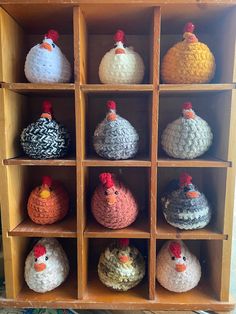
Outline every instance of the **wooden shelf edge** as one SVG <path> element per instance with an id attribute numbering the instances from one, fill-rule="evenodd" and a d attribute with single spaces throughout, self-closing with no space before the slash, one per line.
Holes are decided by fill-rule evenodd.
<path id="1" fill-rule="evenodd" d="M 161 239 L 169 240 L 173 239 L 192 240 L 227 240 L 229 235 L 217 233 L 202 234 L 194 233 L 194 230 L 192 230 L 191 232 L 187 233 L 179 231 L 180 232 L 172 233 L 156 232 L 156 240 L 163 240 Z"/>
<path id="2" fill-rule="evenodd" d="M 121 238 L 140 239 L 149 239 L 150 237 L 150 233 L 146 232 L 135 232 L 131 233 L 127 231 L 127 232 L 118 233 L 108 232 L 98 232 L 86 231 L 85 229 L 84 233 L 84 237 L 87 238 L 107 238 L 111 239 L 116 238 L 114 239 Z"/>
<path id="3" fill-rule="evenodd" d="M 86 159 L 88 160 L 83 160 L 82 163 L 83 166 L 92 167 L 134 167 L 151 167 L 151 161 L 145 160 L 102 160 L 98 159 L 96 160 L 90 159 Z"/>
<path id="4" fill-rule="evenodd" d="M 119 91 L 128 92 L 152 92 L 153 90 L 153 85 L 151 84 L 119 84 L 115 85 L 103 84 L 85 84 L 81 85 L 81 90 L 86 93 L 101 92 L 105 92 L 103 93 L 110 92 L 121 92 Z"/>
<path id="5" fill-rule="evenodd" d="M 183 92 L 204 92 L 213 91 L 211 92 L 218 91 L 224 91 L 231 90 L 235 88 L 235 84 L 224 84 L 218 83 L 220 84 L 160 84 L 159 87 L 160 94 L 174 93 Z"/>
<path id="6" fill-rule="evenodd" d="M 104 309 L 135 310 L 133 309 L 140 310 L 198 310 L 225 311 L 232 311 L 235 307 L 235 303 L 231 302 L 223 302 L 217 301 L 213 299 L 211 302 L 190 304 L 184 303 L 181 304 L 177 303 L 176 304 L 160 303 L 155 300 L 149 300 L 123 303 L 119 302 L 103 302 L 83 300 L 74 299 L 70 300 L 61 300 L 37 301 L 14 299 L 10 299 L 0 298 L 0 306 L 8 308 L 12 307 L 21 308 L 58 308 L 62 309 L 66 308 L 83 309 Z"/>
<path id="7" fill-rule="evenodd" d="M 8 90 L 19 92 L 26 92 L 45 91 L 54 91 L 52 92 L 58 91 L 62 91 L 60 92 L 67 91 L 74 91 L 75 89 L 75 84 L 73 83 L 55 83 L 51 84 L 35 83 L 2 83 L 1 86 L 3 88 L 10 89 Z"/>
<path id="8" fill-rule="evenodd" d="M 55 159 L 37 160 L 24 158 L 18 157 L 16 158 L 4 159 L 3 161 L 3 165 L 7 166 L 12 165 L 31 166 L 76 166 L 76 160 L 72 158 L 70 159 Z"/>
<path id="9" fill-rule="evenodd" d="M 157 166 L 160 167 L 204 167 L 223 168 L 227 168 L 232 166 L 232 163 L 229 161 L 220 160 L 215 158 L 202 159 L 184 160 L 176 159 L 160 158 L 157 162 Z"/>

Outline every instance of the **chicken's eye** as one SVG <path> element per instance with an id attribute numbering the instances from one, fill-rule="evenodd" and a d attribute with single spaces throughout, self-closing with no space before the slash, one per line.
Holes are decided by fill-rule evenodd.
<path id="1" fill-rule="evenodd" d="M 37 262 L 37 258 L 35 258 L 35 262 Z"/>
<path id="2" fill-rule="evenodd" d="M 172 256 L 172 260 L 175 260 L 175 258 L 176 257 Z"/>
<path id="3" fill-rule="evenodd" d="M 106 191 L 103 193 L 106 195 L 108 195 L 108 192 Z"/>
<path id="4" fill-rule="evenodd" d="M 48 259 L 47 255 L 45 258 L 46 262 Z"/>
<path id="5" fill-rule="evenodd" d="M 52 47 L 55 48 L 55 44 L 53 43 L 52 42 Z"/>
<path id="6" fill-rule="evenodd" d="M 117 44 L 114 44 L 114 48 L 117 48 Z"/>
<path id="7" fill-rule="evenodd" d="M 183 260 L 186 261 L 186 257 L 184 256 L 183 255 Z"/>
<path id="8" fill-rule="evenodd" d="M 126 48 L 127 46 L 123 44 L 123 47 Z"/>
<path id="9" fill-rule="evenodd" d="M 115 191 L 115 194 L 118 195 L 120 193 L 117 191 Z"/>
<path id="10" fill-rule="evenodd" d="M 184 187 L 184 192 L 187 192 L 191 189 L 189 187 Z"/>

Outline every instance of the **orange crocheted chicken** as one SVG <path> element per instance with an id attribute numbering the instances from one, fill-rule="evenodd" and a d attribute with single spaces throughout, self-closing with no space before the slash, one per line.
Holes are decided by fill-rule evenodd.
<path id="1" fill-rule="evenodd" d="M 193 33 L 195 26 L 191 23 L 187 23 L 184 28 L 183 41 L 177 43 L 172 47 L 168 50 L 163 59 L 161 67 L 161 73 L 162 79 L 164 83 L 173 84 L 185 84 L 202 83 L 206 83 L 211 81 L 214 75 L 215 71 L 215 60 L 214 56 L 206 44 L 199 42 L 197 37 Z"/>
<path id="2" fill-rule="evenodd" d="M 31 193 L 29 197 L 27 206 L 28 214 L 32 221 L 38 224 L 52 224 L 64 218 L 69 210 L 69 197 L 67 193 L 63 188 L 58 182 L 53 182 L 51 177 L 45 175 L 42 180 L 42 185 L 35 188 Z"/>

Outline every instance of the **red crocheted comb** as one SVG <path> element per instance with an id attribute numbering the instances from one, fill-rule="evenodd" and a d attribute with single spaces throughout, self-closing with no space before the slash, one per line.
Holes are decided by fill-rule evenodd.
<path id="1" fill-rule="evenodd" d="M 171 242 L 169 246 L 169 249 L 172 254 L 177 258 L 180 258 L 181 256 L 181 245 L 177 242 Z"/>
<path id="2" fill-rule="evenodd" d="M 184 32 L 186 32 L 193 33 L 195 29 L 195 25 L 191 22 L 189 22 L 185 24 L 184 28 Z"/>
<path id="3" fill-rule="evenodd" d="M 107 109 L 110 110 L 116 110 L 116 105 L 115 101 L 111 100 L 108 100 L 107 103 Z"/>
<path id="4" fill-rule="evenodd" d="M 46 100 L 43 102 L 42 109 L 43 109 L 43 113 L 47 113 L 52 114 L 52 105 L 50 101 Z"/>
<path id="5" fill-rule="evenodd" d="M 123 43 L 124 43 L 125 39 L 125 34 L 123 30 L 117 30 L 116 34 L 114 36 L 114 40 L 115 42 L 119 42 L 119 41 Z"/>
<path id="6" fill-rule="evenodd" d="M 47 185 L 49 187 L 53 186 L 52 185 L 52 178 L 49 176 L 43 176 L 42 181 L 42 185 Z"/>
<path id="7" fill-rule="evenodd" d="M 101 173 L 99 176 L 100 181 L 104 186 L 104 187 L 108 189 L 114 186 L 113 177 L 112 179 L 112 174 L 110 173 Z"/>
<path id="8" fill-rule="evenodd" d="M 45 36 L 47 38 L 52 39 L 53 42 L 56 42 L 58 40 L 59 36 L 59 34 L 56 30 L 50 29 Z"/>
<path id="9" fill-rule="evenodd" d="M 187 173 L 181 173 L 179 180 L 180 187 L 182 187 L 188 185 L 192 183 L 192 177 Z"/>
<path id="10" fill-rule="evenodd" d="M 191 102 L 187 102 L 183 104 L 182 107 L 183 110 L 188 110 L 192 109 L 192 103 Z"/>
<path id="11" fill-rule="evenodd" d="M 46 255 L 46 249 L 43 245 L 39 244 L 35 246 L 34 249 L 34 254 L 35 258 L 39 258 L 39 257 L 44 255 L 45 253 Z"/>
<path id="12" fill-rule="evenodd" d="M 121 247 L 125 247 L 129 246 L 129 239 L 119 239 L 118 242 L 119 240 L 119 244 Z"/>

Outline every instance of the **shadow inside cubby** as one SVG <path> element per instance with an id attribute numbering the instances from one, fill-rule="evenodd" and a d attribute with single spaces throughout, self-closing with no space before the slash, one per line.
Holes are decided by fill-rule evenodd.
<path id="1" fill-rule="evenodd" d="M 230 127 L 231 112 L 232 92 L 230 91 L 223 91 L 219 92 L 194 92 L 190 94 L 182 92 L 162 95 L 160 96 L 159 115 L 158 138 L 158 159 L 175 159 L 168 156 L 164 151 L 161 144 L 161 137 L 165 128 L 171 123 L 182 116 L 182 104 L 190 101 L 196 114 L 208 123 L 213 133 L 213 140 L 212 144 L 207 152 L 197 158 L 197 159 L 208 160 L 217 160 L 228 161 L 228 146 Z"/>
<path id="2" fill-rule="evenodd" d="M 151 117 L 152 99 L 151 94 L 147 93 L 124 94 L 120 95 L 116 94 L 108 94 L 104 95 L 94 94 L 87 95 L 85 102 L 86 102 L 85 109 L 86 120 L 85 131 L 85 145 L 86 143 L 85 151 L 86 159 L 102 159 L 95 151 L 93 145 L 93 138 L 94 132 L 99 123 L 103 121 L 106 117 L 107 112 L 108 112 L 106 104 L 108 100 L 112 99 L 116 102 L 117 108 L 116 112 L 123 118 L 129 121 L 136 130 L 139 136 L 139 148 L 137 153 L 131 160 L 150 160 L 151 132 Z"/>
<path id="3" fill-rule="evenodd" d="M 7 50 L 7 54 L 2 57 L 7 60 L 6 64 L 11 56 L 11 65 L 13 69 L 12 73 L 4 73 L 7 75 L 2 80 L 6 82 L 28 82 L 24 73 L 24 66 L 26 57 L 30 49 L 35 45 L 41 43 L 44 38 L 44 35 L 51 29 L 56 29 L 59 33 L 59 38 L 56 44 L 69 61 L 71 65 L 72 73 L 70 81 L 74 82 L 73 67 L 74 62 L 73 41 L 73 6 L 65 4 L 61 7 L 58 3 L 51 6 L 47 4 L 30 4 L 30 14 L 28 4 L 20 4 L 8 5 L 6 4 L 1 6 L 6 10 L 5 16 L 8 22 L 2 29 L 3 35 L 8 37 L 9 32 L 12 32 L 12 41 L 15 42 L 8 45 L 7 40 L 6 41 L 5 53 Z M 8 25 L 9 29 L 6 28 Z"/>
<path id="4" fill-rule="evenodd" d="M 183 9 L 178 6 L 178 4 L 172 4 L 174 5 L 163 6 L 162 10 L 161 37 L 161 62 L 167 50 L 175 44 L 183 40 L 183 33 L 184 25 L 188 22 L 192 22 L 195 26 L 194 34 L 198 37 L 199 41 L 208 45 L 215 57 L 216 65 L 216 71 L 214 77 L 210 83 L 232 83 L 234 75 L 233 69 L 235 49 L 234 45 L 235 45 L 234 41 L 231 36 L 227 36 L 227 34 L 234 34 L 234 23 L 236 16 L 236 8 L 230 5 L 223 8 L 219 6 L 207 6 L 201 7 L 194 4 L 190 4 Z"/>
<path id="5" fill-rule="evenodd" d="M 74 96 L 61 94 L 61 96 L 56 95 L 48 94 L 44 96 L 38 94 L 34 95 L 34 94 L 21 95 L 15 92 L 7 91 L 6 96 L 6 104 L 11 101 L 12 109 L 12 114 L 6 117 L 6 125 L 14 126 L 9 133 L 8 140 L 12 148 L 10 152 L 12 154 L 8 158 L 13 158 L 25 155 L 21 146 L 20 139 L 21 134 L 24 128 L 26 128 L 29 124 L 34 123 L 39 119 L 42 113 L 42 106 L 44 100 L 48 100 L 51 102 L 53 110 L 53 118 L 59 123 L 64 125 L 70 133 L 71 141 L 70 149 L 64 159 L 75 156 L 76 149 L 75 126 L 75 117 Z M 12 101 L 16 102 L 13 105 Z M 25 157 L 30 159 L 30 157 Z M 13 113 L 14 108 L 15 112 Z"/>
<path id="6" fill-rule="evenodd" d="M 69 236 L 74 238 L 77 230 L 75 218 L 71 224 L 71 217 L 76 217 L 76 174 L 75 167 L 59 167 L 36 166 L 32 167 L 28 166 L 11 166 L 9 169 L 9 174 L 11 178 L 18 178 L 14 185 L 12 182 L 12 193 L 15 198 L 11 201 L 10 214 L 14 219 L 11 225 L 12 227 L 10 232 L 12 231 L 23 236 L 34 236 L 34 232 L 38 237 L 42 231 L 42 236 L 46 234 L 46 236 L 56 236 L 61 237 L 62 232 L 64 236 L 68 233 L 74 233 L 74 236 L 70 235 Z M 29 195 L 34 188 L 41 185 L 43 176 L 51 176 L 53 180 L 60 182 L 69 195 L 69 211 L 66 217 L 61 222 L 57 222 L 52 225 L 44 226 L 40 229 L 40 226 L 35 224 L 35 228 L 31 225 L 34 225 L 28 217 L 27 208 L 27 203 Z M 68 229 L 72 227 L 72 230 Z"/>
<path id="7" fill-rule="evenodd" d="M 141 167 L 138 168 L 134 167 L 125 167 L 121 168 L 113 167 L 87 167 L 85 170 L 85 195 L 86 199 L 85 210 L 85 235 L 91 237 L 100 235 L 102 237 L 103 233 L 110 237 L 121 237 L 125 234 L 132 238 L 148 238 L 150 230 L 150 202 L 149 198 L 150 190 L 150 169 Z M 91 201 L 96 187 L 100 185 L 99 176 L 102 172 L 109 172 L 115 175 L 117 179 L 121 181 L 126 187 L 128 187 L 138 204 L 139 212 L 137 219 L 129 226 L 122 229 L 113 230 L 102 226 L 96 221 L 91 212 Z"/>
<path id="8" fill-rule="evenodd" d="M 88 271 L 87 292 L 85 298 L 94 301 L 102 301 L 109 298 L 109 302 L 133 302 L 138 301 L 144 299 L 148 299 L 148 246 L 149 244 L 147 240 L 141 239 L 130 239 L 130 246 L 134 246 L 140 251 L 143 256 L 145 260 L 146 266 L 145 276 L 140 283 L 136 286 L 127 291 L 116 291 L 112 289 L 107 287 L 101 282 L 99 278 L 97 269 L 100 255 L 104 252 L 107 247 L 114 242 L 118 244 L 119 239 L 106 239 L 102 238 L 96 239 L 89 239 L 88 256 Z"/>
<path id="9" fill-rule="evenodd" d="M 83 80 L 82 84 L 97 84 L 101 83 L 98 75 L 99 67 L 102 58 L 109 50 L 113 48 L 115 43 L 113 37 L 117 30 L 120 29 L 124 31 L 126 35 L 126 46 L 133 46 L 135 51 L 139 53 L 143 59 L 145 67 L 145 75 L 142 83 L 152 83 L 152 75 L 151 71 L 152 57 L 152 49 L 153 31 L 152 27 L 153 23 L 153 7 L 141 6 L 123 5 L 117 4 L 115 9 L 109 4 L 103 4 L 102 9 L 103 14 L 98 16 L 97 12 L 101 9 L 99 5 L 81 5 L 87 31 L 84 29 L 88 44 L 87 55 L 85 58 L 87 64 L 86 75 L 82 75 Z"/>
<path id="10" fill-rule="evenodd" d="M 57 239 L 62 246 L 68 258 L 70 270 L 67 279 L 60 286 L 53 290 L 43 293 L 39 293 L 34 291 L 29 288 L 24 279 L 24 267 L 25 261 L 28 255 L 32 249 L 39 239 L 32 238 L 14 237 L 13 242 L 16 248 L 15 251 L 15 260 L 14 262 L 17 267 L 18 268 L 14 270 L 17 272 L 17 277 L 20 283 L 21 289 L 18 294 L 16 298 L 18 300 L 24 301 L 28 300 L 41 302 L 50 301 L 55 301 L 55 299 L 59 299 L 63 301 L 77 300 L 77 243 L 76 239 Z M 49 259 L 50 262 L 50 256 Z"/>
<path id="11" fill-rule="evenodd" d="M 227 168 L 181 168 L 158 168 L 158 192 L 157 199 L 158 203 L 157 224 L 157 238 L 160 232 L 162 237 L 163 238 L 168 235 L 172 234 L 174 239 L 177 235 L 178 238 L 186 238 L 189 236 L 190 239 L 194 237 L 213 238 L 224 234 L 225 201 L 226 191 L 226 178 Z M 171 227 L 166 221 L 163 215 L 162 210 L 161 199 L 169 183 L 173 180 L 179 181 L 179 177 L 182 172 L 187 172 L 192 178 L 192 183 L 197 187 L 198 191 L 205 195 L 211 208 L 212 216 L 209 224 L 202 229 L 186 231 L 181 229 L 181 233 L 178 228 Z"/>
<path id="12" fill-rule="evenodd" d="M 163 303 L 174 304 L 180 304 L 188 302 L 190 298 L 192 303 L 196 302 L 198 305 L 200 301 L 201 302 L 205 303 L 218 300 L 220 299 L 221 281 L 221 270 L 223 266 L 223 261 L 220 253 L 223 245 L 223 241 L 219 240 L 209 241 L 211 240 L 183 240 L 184 243 L 187 247 L 189 251 L 197 257 L 200 263 L 201 267 L 201 278 L 197 286 L 191 290 L 187 291 L 188 292 L 176 293 L 168 290 L 161 286 L 157 280 L 156 291 L 156 296 L 159 302 Z M 157 240 L 157 255 L 164 244 L 167 240 Z M 186 261 L 186 265 L 188 268 L 188 258 Z M 189 267 L 191 267 L 191 261 L 189 261 Z M 216 256 L 219 252 L 218 259 Z M 172 277 L 174 280 L 174 273 Z M 170 262 L 174 264 L 172 260 Z M 194 268 L 192 271 L 194 272 Z"/>

